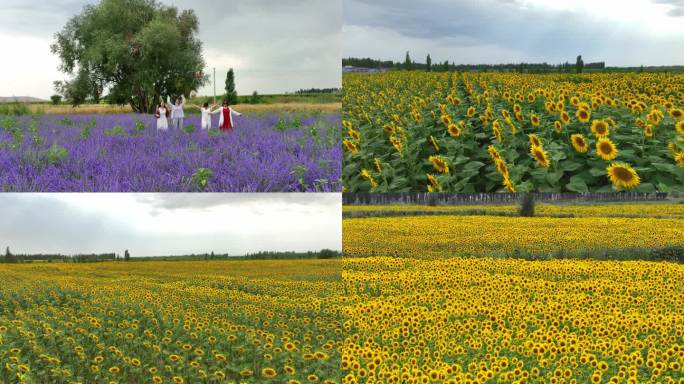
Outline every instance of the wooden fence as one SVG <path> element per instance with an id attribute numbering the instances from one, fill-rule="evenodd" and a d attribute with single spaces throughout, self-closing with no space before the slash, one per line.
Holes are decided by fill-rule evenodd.
<path id="1" fill-rule="evenodd" d="M 343 193 L 343 205 L 384 205 L 401 204 L 424 205 L 462 205 L 495 204 L 509 204 L 516 203 L 520 200 L 521 194 L 513 193 Z M 612 193 L 534 193 L 536 201 L 547 202 L 631 202 L 664 201 L 668 198 L 668 193 L 618 192 Z"/>

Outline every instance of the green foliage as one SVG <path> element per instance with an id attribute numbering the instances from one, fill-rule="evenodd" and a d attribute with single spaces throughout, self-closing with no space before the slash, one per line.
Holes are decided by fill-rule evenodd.
<path id="1" fill-rule="evenodd" d="M 0 105 L 0 115 L 12 116 L 16 116 L 27 115 L 31 113 L 27 105 L 23 103 L 4 103 Z"/>
<path id="2" fill-rule="evenodd" d="M 304 191 L 307 189 L 308 185 L 305 181 L 305 177 L 308 170 L 309 169 L 305 166 L 301 165 L 298 165 L 293 167 L 291 172 L 289 174 L 294 175 L 298 182 L 301 187 L 302 191 Z"/>
<path id="3" fill-rule="evenodd" d="M 208 136 L 212 137 L 216 137 L 219 136 L 220 132 L 218 129 L 210 129 L 208 132 Z"/>
<path id="4" fill-rule="evenodd" d="M 206 83 L 207 77 L 201 72 L 205 65 L 202 55 L 201 43 L 197 38 L 199 20 L 192 10 L 179 11 L 174 7 L 164 5 L 157 1 L 143 0 L 102 0 L 96 4 L 87 6 L 82 13 L 74 16 L 56 35 L 51 50 L 61 59 L 61 69 L 72 78 L 65 82 L 57 82 L 54 87 L 73 104 L 81 104 L 88 98 L 98 102 L 104 89 L 109 89 L 109 102 L 117 104 L 130 104 L 136 112 L 152 113 L 160 96 L 187 94 Z"/>
<path id="5" fill-rule="evenodd" d="M 120 137 L 126 136 L 127 133 L 123 127 L 117 125 L 111 128 L 107 129 L 105 129 L 104 133 L 105 135 L 110 137 L 117 136 L 122 136 Z"/>
<path id="6" fill-rule="evenodd" d="M 58 105 L 60 104 L 62 100 L 62 96 L 60 95 L 54 94 L 56 95 L 52 95 L 50 98 L 53 105 Z"/>
<path id="7" fill-rule="evenodd" d="M 238 96 L 235 87 L 235 81 L 234 72 L 231 67 L 227 73 L 225 84 L 225 89 L 226 93 L 225 98 L 231 105 L 237 104 L 238 100 Z"/>
<path id="8" fill-rule="evenodd" d="M 44 157 L 47 164 L 54 165 L 64 162 L 69 157 L 69 153 L 67 149 L 63 147 L 56 144 L 53 144 L 46 152 Z"/>
<path id="9" fill-rule="evenodd" d="M 651 250 L 651 257 L 655 260 L 667 261 L 684 263 L 684 246 L 672 246 Z"/>
<path id="10" fill-rule="evenodd" d="M 198 168 L 191 178 L 191 181 L 196 188 L 201 191 L 205 190 L 208 185 L 210 180 L 213 175 L 213 171 L 208 168 Z"/>
<path id="11" fill-rule="evenodd" d="M 196 129 L 195 126 L 190 124 L 191 125 L 186 125 L 183 129 L 183 130 L 186 134 L 190 134 L 195 132 Z"/>
<path id="12" fill-rule="evenodd" d="M 136 120 L 134 127 L 134 134 L 138 135 L 142 133 L 146 128 L 144 121 Z"/>

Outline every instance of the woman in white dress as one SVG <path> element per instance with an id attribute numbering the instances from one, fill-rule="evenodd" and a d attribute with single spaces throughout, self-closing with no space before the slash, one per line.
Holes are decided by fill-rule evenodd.
<path id="1" fill-rule="evenodd" d="M 181 130 L 183 127 L 184 117 L 184 113 L 183 108 L 185 104 L 186 100 L 183 94 L 181 97 L 176 99 L 176 103 L 172 104 L 169 96 L 167 96 L 167 103 L 170 107 L 171 111 L 171 117 L 174 129 Z"/>
<path id="2" fill-rule="evenodd" d="M 155 115 L 157 122 L 157 130 L 168 130 L 168 119 L 169 111 L 166 107 L 166 105 L 162 99 L 156 110 Z"/>
<path id="3" fill-rule="evenodd" d="M 192 104 L 187 104 L 200 109 L 201 113 L 201 129 L 206 130 L 210 130 L 212 127 L 212 119 L 211 115 L 219 113 L 222 110 L 219 108 L 212 111 L 212 108 L 214 108 L 218 105 L 214 104 L 210 106 L 206 101 L 202 107 Z"/>

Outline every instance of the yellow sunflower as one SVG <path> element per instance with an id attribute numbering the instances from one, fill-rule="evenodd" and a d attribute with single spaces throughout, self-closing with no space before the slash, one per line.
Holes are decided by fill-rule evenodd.
<path id="1" fill-rule="evenodd" d="M 452 137 L 457 138 L 461 135 L 461 130 L 458 126 L 458 125 L 451 123 L 453 124 L 449 124 L 448 128 L 448 132 Z"/>
<path id="2" fill-rule="evenodd" d="M 618 155 L 618 151 L 616 146 L 610 139 L 606 138 L 600 138 L 596 144 L 596 152 L 599 157 L 607 161 L 615 159 Z"/>
<path id="3" fill-rule="evenodd" d="M 561 134 L 562 132 L 562 125 L 560 121 L 555 121 L 554 124 L 554 129 L 557 134 Z"/>
<path id="4" fill-rule="evenodd" d="M 575 150 L 580 153 L 586 153 L 588 150 L 589 146 L 587 141 L 585 137 L 581 134 L 574 134 L 572 135 L 571 136 L 571 142 Z"/>
<path id="5" fill-rule="evenodd" d="M 468 117 L 472 118 L 475 114 L 475 108 L 471 106 L 467 109 L 467 113 L 466 113 Z"/>
<path id="6" fill-rule="evenodd" d="M 619 189 L 619 188 L 630 189 L 639 185 L 640 183 L 640 179 L 638 175 L 634 169 L 629 165 L 625 163 L 616 162 L 607 167 L 607 173 L 608 177 L 614 186 Z"/>
<path id="7" fill-rule="evenodd" d="M 684 152 L 680 152 L 676 154 L 675 154 L 674 158 L 678 166 L 684 168 Z"/>
<path id="8" fill-rule="evenodd" d="M 530 121 L 532 125 L 532 126 L 536 127 L 539 126 L 540 122 L 540 119 L 538 115 L 534 114 L 533 113 L 530 117 Z"/>
<path id="9" fill-rule="evenodd" d="M 603 137 L 607 137 L 609 134 L 609 127 L 608 123 L 602 120 L 593 120 L 592 123 L 591 127 L 591 131 L 598 137 L 602 138 Z"/>
<path id="10" fill-rule="evenodd" d="M 644 128 L 643 132 L 646 137 L 653 137 L 653 126 L 652 124 L 649 124 Z"/>
<path id="11" fill-rule="evenodd" d="M 680 119 L 684 118 L 684 110 L 678 108 L 674 108 L 669 111 L 670 116 L 674 119 Z"/>
<path id="12" fill-rule="evenodd" d="M 680 134 L 684 135 L 684 120 L 679 120 L 675 125 L 675 129 L 678 134 Z"/>
<path id="13" fill-rule="evenodd" d="M 548 168 L 551 163 L 547 153 L 542 147 L 538 146 L 531 146 L 530 150 L 530 154 L 533 159 L 535 159 L 536 163 L 540 166 Z"/>
<path id="14" fill-rule="evenodd" d="M 568 124 L 570 121 L 570 116 L 567 112 L 563 110 L 560 114 L 560 121 L 564 124 Z"/>
<path id="15" fill-rule="evenodd" d="M 376 181 L 375 181 L 373 177 L 367 169 L 362 169 L 361 173 L 360 171 L 360 176 L 365 179 L 370 183 L 371 187 L 372 188 L 376 188 L 378 185 Z"/>
<path id="16" fill-rule="evenodd" d="M 343 142 L 344 147 L 350 152 L 353 154 L 359 153 L 358 152 L 358 148 L 356 144 L 350 140 L 344 139 Z"/>
<path id="17" fill-rule="evenodd" d="M 541 147 L 542 145 L 542 143 L 538 136 L 535 134 L 528 134 L 529 141 L 531 146 L 536 147 Z"/>
<path id="18" fill-rule="evenodd" d="M 430 156 L 429 159 L 435 169 L 439 172 L 444 174 L 449 173 L 449 167 L 447 161 L 442 158 L 439 156 Z"/>
<path id="19" fill-rule="evenodd" d="M 513 193 L 517 192 L 516 191 L 515 187 L 511 181 L 508 177 L 505 177 L 503 180 L 503 185 L 509 192 Z"/>
<path id="20" fill-rule="evenodd" d="M 581 109 L 577 110 L 576 115 L 577 118 L 580 122 L 585 123 L 589 122 L 591 115 L 590 111 L 587 109 Z"/>

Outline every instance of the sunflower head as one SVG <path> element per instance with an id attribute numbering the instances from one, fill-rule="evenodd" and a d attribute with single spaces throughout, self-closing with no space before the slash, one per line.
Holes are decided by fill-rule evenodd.
<path id="1" fill-rule="evenodd" d="M 475 115 L 475 108 L 471 106 L 467 109 L 467 116 L 471 118 Z"/>
<path id="2" fill-rule="evenodd" d="M 554 124 L 554 129 L 557 134 L 563 133 L 562 132 L 562 125 L 560 121 L 555 121 Z"/>
<path id="3" fill-rule="evenodd" d="M 618 153 L 617 147 L 615 145 L 610 139 L 606 138 L 600 138 L 596 144 L 596 152 L 599 157 L 607 161 L 615 159 L 617 157 Z"/>
<path id="4" fill-rule="evenodd" d="M 429 159 L 435 169 L 439 172 L 444 174 L 449 173 L 449 167 L 447 162 L 442 157 L 438 156 L 430 156 Z"/>
<path id="5" fill-rule="evenodd" d="M 535 127 L 539 126 L 540 120 L 538 115 L 534 114 L 533 113 L 530 117 L 530 121 L 533 126 Z"/>
<path id="6" fill-rule="evenodd" d="M 669 113 L 672 118 L 677 120 L 680 119 L 684 118 L 684 110 L 677 108 L 672 108 L 674 109 L 670 109 Z"/>
<path id="7" fill-rule="evenodd" d="M 350 140 L 345 139 L 344 141 L 343 139 L 343 144 L 346 149 L 353 154 L 355 154 L 358 152 L 358 148 L 355 143 Z"/>
<path id="8" fill-rule="evenodd" d="M 598 137 L 607 137 L 609 134 L 609 127 L 608 123 L 602 120 L 593 120 L 591 127 L 591 131 Z"/>
<path id="9" fill-rule="evenodd" d="M 551 163 L 547 153 L 542 147 L 538 146 L 531 146 L 530 153 L 531 157 L 536 161 L 537 165 L 548 168 Z"/>
<path id="10" fill-rule="evenodd" d="M 684 135 L 684 120 L 679 120 L 675 125 L 675 129 L 678 134 L 680 134 Z"/>
<path id="11" fill-rule="evenodd" d="M 580 153 L 585 153 L 588 151 L 589 145 L 585 137 L 581 134 L 575 134 L 571 135 L 571 142 L 575 150 Z"/>
<path id="12" fill-rule="evenodd" d="M 528 135 L 529 141 L 531 146 L 536 147 L 541 147 L 542 145 L 542 143 L 538 136 L 535 134 L 530 134 Z"/>
<path id="13" fill-rule="evenodd" d="M 576 116 L 579 121 L 583 123 L 587 123 L 590 120 L 591 114 L 588 109 L 578 109 L 576 113 Z"/>
<path id="14" fill-rule="evenodd" d="M 649 124 L 644 128 L 643 132 L 646 137 L 653 137 L 653 126 L 652 124 Z"/>
<path id="15" fill-rule="evenodd" d="M 623 163 L 617 162 L 619 163 L 613 163 L 607 167 L 607 175 L 610 180 L 615 187 L 619 189 L 621 188 L 628 189 L 634 188 L 640 184 L 640 179 L 637 173 L 629 164 Z"/>
<path id="16" fill-rule="evenodd" d="M 448 130 L 449 135 L 455 138 L 458 138 L 461 134 L 461 130 L 458 125 L 451 123 L 453 124 L 449 124 L 447 128 Z"/>
<path id="17" fill-rule="evenodd" d="M 452 123 L 451 117 L 449 115 L 445 114 L 443 114 L 440 119 L 441 119 L 442 123 L 446 126 L 447 126 Z"/>

